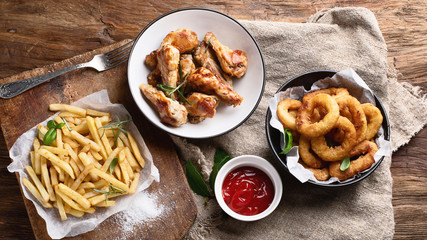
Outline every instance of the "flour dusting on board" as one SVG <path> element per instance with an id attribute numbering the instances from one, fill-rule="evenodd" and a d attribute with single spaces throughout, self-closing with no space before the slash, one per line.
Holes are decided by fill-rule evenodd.
<path id="1" fill-rule="evenodd" d="M 144 191 L 139 193 L 136 199 L 132 203 L 129 208 L 123 211 L 118 213 L 111 218 L 106 221 L 106 224 L 112 224 L 117 227 L 117 232 L 121 233 L 114 239 L 134 239 L 137 226 L 143 225 L 148 228 L 152 227 L 151 223 L 160 218 L 164 217 L 168 211 L 168 207 L 162 205 L 159 201 L 160 196 L 158 195 L 162 193 L 153 194 L 151 194 Z"/>

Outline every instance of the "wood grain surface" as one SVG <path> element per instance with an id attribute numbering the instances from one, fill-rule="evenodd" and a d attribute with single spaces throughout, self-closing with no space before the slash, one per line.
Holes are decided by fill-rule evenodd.
<path id="1" fill-rule="evenodd" d="M 392 0 L 388 1 L 366 0 L 317 0 L 301 1 L 295 0 L 281 1 L 277 0 L 269 1 L 265 0 L 221 1 L 217 0 L 203 1 L 188 0 L 183 3 L 179 1 L 125 0 L 87 1 L 80 0 L 72 1 L 16 1 L 0 0 L 0 79 L 27 70 L 48 65 L 127 38 L 134 38 L 151 21 L 160 15 L 179 8 L 190 7 L 201 7 L 213 9 L 223 12 L 237 19 L 297 22 L 305 22 L 310 15 L 324 8 L 353 6 L 369 8 L 375 15 L 389 50 L 388 62 L 398 70 L 399 81 L 408 82 L 420 87 L 421 94 L 427 92 L 427 22 L 427 2 L 423 0 Z M 427 180 L 427 168 L 424 160 L 427 155 L 427 130 L 423 128 L 409 143 L 394 154 L 391 170 L 393 177 L 393 202 L 395 218 L 395 239 L 427 239 L 427 188 L 425 184 Z M 0 177 L 2 181 L 0 189 L 4 193 L 0 200 L 0 238 L 9 239 L 30 239 L 34 237 L 15 176 L 7 172 L 6 167 L 10 161 L 3 137 L 0 140 Z"/>

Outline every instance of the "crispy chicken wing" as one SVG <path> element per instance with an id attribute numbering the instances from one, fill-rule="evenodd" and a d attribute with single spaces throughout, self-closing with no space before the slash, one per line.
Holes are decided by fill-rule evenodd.
<path id="1" fill-rule="evenodd" d="M 180 53 L 190 52 L 191 51 L 197 47 L 199 42 L 198 41 L 197 34 L 194 32 L 190 30 L 186 29 L 178 29 L 175 31 L 173 31 L 168 34 L 164 39 L 161 45 L 171 45 L 175 47 L 179 50 Z"/>
<path id="2" fill-rule="evenodd" d="M 190 75 L 196 68 L 194 63 L 193 58 L 191 54 L 182 54 L 180 58 L 180 62 L 182 74 L 183 79 L 184 79 Z"/>
<path id="3" fill-rule="evenodd" d="M 205 36 L 204 41 L 209 45 L 210 45 L 215 52 L 218 59 L 222 68 L 222 70 L 231 76 L 236 76 L 234 77 L 240 78 L 244 75 L 247 68 L 248 61 L 246 55 L 246 53 L 240 50 L 233 50 L 222 44 L 215 36 L 212 32 L 208 32 Z"/>
<path id="4" fill-rule="evenodd" d="M 157 52 L 157 67 L 160 71 L 162 79 L 162 83 L 167 86 L 175 88 L 177 85 L 178 80 L 179 82 L 178 68 L 180 57 L 179 50 L 171 45 L 163 45 Z M 175 99 L 173 95 L 174 100 Z"/>
<path id="5" fill-rule="evenodd" d="M 200 92 L 207 94 L 214 94 L 219 97 L 219 99 L 228 105 L 237 106 L 242 102 L 243 98 L 231 89 L 229 85 L 222 82 L 216 77 L 214 75 L 208 68 L 201 67 L 197 69 L 189 76 L 188 75 L 186 87 L 192 89 L 193 91 Z"/>
<path id="6" fill-rule="evenodd" d="M 184 124 L 188 121 L 187 117 L 188 113 L 186 108 L 177 101 L 174 100 L 165 96 L 163 92 L 158 90 L 152 86 L 147 84 L 141 84 L 140 89 L 147 99 L 154 104 L 158 111 L 162 122 L 169 124 L 173 126 L 178 127 Z"/>
<path id="7" fill-rule="evenodd" d="M 208 44 L 204 41 L 202 41 L 199 46 L 196 50 L 194 54 L 196 60 L 200 65 L 200 66 L 204 67 L 208 69 L 221 81 L 228 84 L 233 90 L 232 79 L 229 75 L 228 75 L 224 73 L 221 68 L 217 63 L 215 54 L 212 49 L 209 48 Z"/>
<path id="8" fill-rule="evenodd" d="M 216 111 L 216 108 L 219 102 L 219 99 L 215 96 L 208 95 L 201 93 L 195 92 L 186 97 L 190 104 L 186 103 L 184 105 L 187 109 L 188 113 L 193 116 L 196 116 L 206 118 L 211 118 L 215 115 Z"/>

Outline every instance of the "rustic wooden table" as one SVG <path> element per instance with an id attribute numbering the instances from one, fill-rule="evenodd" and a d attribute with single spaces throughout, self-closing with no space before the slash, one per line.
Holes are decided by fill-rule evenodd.
<path id="1" fill-rule="evenodd" d="M 86 1 L 82 0 L 70 1 L 18 1 L 0 0 L 0 79 L 23 71 L 46 65 L 128 38 L 134 38 L 144 26 L 161 14 L 180 8 L 189 7 L 200 7 L 214 9 L 225 13 L 237 19 L 297 22 L 303 22 L 312 14 L 324 8 L 351 6 L 365 7 L 373 11 L 377 18 L 389 50 L 388 63 L 399 71 L 399 81 L 409 82 L 420 87 L 421 92 L 427 93 L 427 30 L 427 1 L 421 0 L 397 1 L 352 0 L 348 1 L 322 0 L 300 1 L 296 0 L 282 1 L 251 0 L 239 1 L 200 1 L 190 0 L 183 4 L 179 1 L 127 0 Z M 427 238 L 427 188 L 425 184 L 427 180 L 427 169 L 424 159 L 427 154 L 427 128 L 417 134 L 409 143 L 394 154 L 391 170 L 393 177 L 393 202 L 395 218 L 395 239 L 414 239 Z M 6 168 L 10 161 L 2 132 L 0 132 L 0 193 L 0 239 L 33 239 L 34 235 L 23 202 L 16 176 L 8 172 Z"/>

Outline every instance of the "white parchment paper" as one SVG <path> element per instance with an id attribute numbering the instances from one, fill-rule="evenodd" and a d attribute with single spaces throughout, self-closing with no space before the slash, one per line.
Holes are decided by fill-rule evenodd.
<path id="1" fill-rule="evenodd" d="M 107 208 L 97 208 L 94 214 L 85 214 L 82 218 L 77 218 L 67 214 L 68 219 L 62 222 L 56 208 L 45 209 L 23 185 L 22 187 L 25 197 L 33 202 L 39 215 L 45 220 L 48 233 L 51 238 L 56 239 L 78 235 L 92 230 L 107 218 L 114 214 L 127 209 L 133 201 L 138 199 L 138 193 L 149 187 L 153 181 L 160 182 L 160 177 L 158 169 L 154 165 L 152 157 L 142 137 L 133 121 L 125 124 L 125 128 L 131 132 L 137 142 L 142 155 L 145 160 L 146 164 L 144 168 L 141 172 L 138 189 L 135 194 L 127 194 L 123 196 L 115 198 L 115 206 Z M 36 125 L 34 127 L 20 136 L 9 151 L 10 157 L 13 161 L 8 167 L 9 172 L 18 172 L 22 184 L 22 178 L 26 177 L 30 179 L 25 170 L 25 165 L 31 164 L 29 152 L 33 149 L 32 144 L 37 132 Z M 113 120 L 118 116 L 122 121 L 131 117 L 129 113 L 122 104 L 112 104 L 109 100 L 108 94 L 106 90 L 101 90 L 72 103 L 72 105 L 107 112 L 111 112 Z M 51 117 L 41 123 L 44 127 Z"/>
<path id="2" fill-rule="evenodd" d="M 303 86 L 290 88 L 276 94 L 269 100 L 269 108 L 272 114 L 270 125 L 284 134 L 284 129 L 277 115 L 277 106 L 279 102 L 287 98 L 296 99 L 301 101 L 303 96 L 308 92 L 325 88 L 336 87 L 347 88 L 350 94 L 362 103 L 371 103 L 376 106 L 373 92 L 358 74 L 353 69 L 349 68 L 336 73 L 333 77 L 319 80 L 314 83 L 309 91 L 306 91 Z M 294 146 L 286 156 L 287 166 L 291 174 L 295 176 L 299 181 L 303 183 L 309 180 L 317 182 L 325 183 L 340 182 L 337 178 L 331 178 L 326 181 L 318 181 L 312 172 L 306 169 L 300 164 L 298 162 L 299 157 L 298 146 Z M 383 156 L 390 156 L 391 154 L 390 141 L 384 139 L 384 128 L 381 125 L 376 142 L 379 148 L 374 157 L 375 163 L 371 167 L 375 166 L 379 159 Z M 355 176 L 342 182 L 352 181 L 356 175 Z M 361 174 L 369 170 L 370 168 L 358 173 Z"/>

